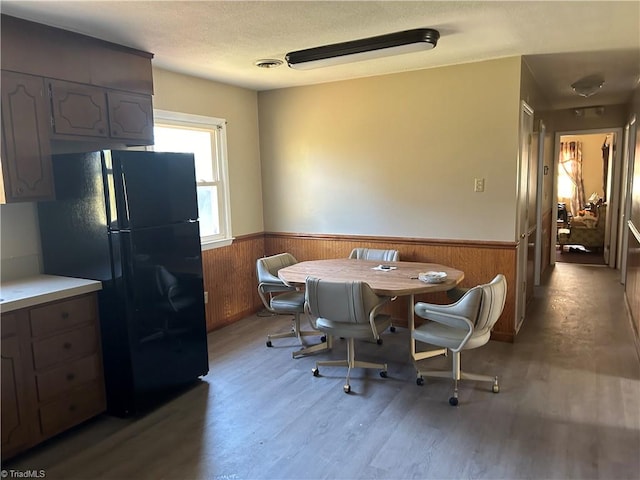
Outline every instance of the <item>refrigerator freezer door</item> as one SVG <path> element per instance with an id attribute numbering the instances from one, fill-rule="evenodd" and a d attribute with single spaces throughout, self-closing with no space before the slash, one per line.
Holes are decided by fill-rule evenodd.
<path id="1" fill-rule="evenodd" d="M 179 153 L 130 151 L 112 151 L 104 152 L 107 175 L 112 175 L 112 181 L 108 181 L 112 196 L 115 200 L 116 208 L 110 210 L 112 225 L 117 225 L 119 229 L 136 229 L 178 223 L 197 219 L 198 215 L 194 158 L 192 154 Z"/>
<path id="2" fill-rule="evenodd" d="M 38 211 L 44 273 L 106 281 L 112 278 L 110 245 L 105 212 L 105 196 L 100 152 L 78 154 L 54 155 L 52 161 L 56 195 L 56 201 L 38 203 Z"/>

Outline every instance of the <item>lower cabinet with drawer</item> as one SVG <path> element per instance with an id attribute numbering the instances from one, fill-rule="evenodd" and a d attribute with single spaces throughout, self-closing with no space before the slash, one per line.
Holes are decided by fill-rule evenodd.
<path id="1" fill-rule="evenodd" d="M 9 457 L 29 447 L 31 443 L 31 434 L 33 403 L 29 400 L 33 398 L 25 381 L 27 377 L 25 372 L 26 356 L 21 344 L 18 332 L 19 321 L 26 323 L 26 317 L 19 312 L 12 312 L 2 315 L 0 331 L 1 335 L 0 346 L 1 368 L 1 405 L 2 459 Z"/>
<path id="2" fill-rule="evenodd" d="M 2 459 L 8 458 L 105 411 L 106 405 L 100 344 L 96 294 L 92 293 L 2 314 L 2 388 L 3 392 L 2 417 L 3 422 L 2 449 Z M 12 436 L 5 436 L 5 419 L 12 427 Z M 5 404 L 5 387 L 9 387 L 7 397 Z"/>

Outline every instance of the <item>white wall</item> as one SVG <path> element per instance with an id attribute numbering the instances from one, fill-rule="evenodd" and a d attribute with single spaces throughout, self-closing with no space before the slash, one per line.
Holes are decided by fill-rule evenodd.
<path id="1" fill-rule="evenodd" d="M 514 241 L 520 81 L 520 58 L 507 59 L 258 93 L 265 231 L 414 237 L 421 238 Z M 485 193 L 473 192 L 475 177 L 485 178 Z"/>
<path id="2" fill-rule="evenodd" d="M 0 204 L 0 278 L 4 281 L 38 274 L 41 270 L 41 253 L 37 215 L 37 204 L 33 203 Z"/>

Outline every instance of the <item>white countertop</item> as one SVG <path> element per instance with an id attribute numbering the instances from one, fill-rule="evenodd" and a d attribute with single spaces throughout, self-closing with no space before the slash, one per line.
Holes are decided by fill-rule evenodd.
<path id="1" fill-rule="evenodd" d="M 0 285 L 0 312 L 6 312 L 66 298 L 103 289 L 100 281 L 48 275 L 36 276 L 3 282 Z"/>

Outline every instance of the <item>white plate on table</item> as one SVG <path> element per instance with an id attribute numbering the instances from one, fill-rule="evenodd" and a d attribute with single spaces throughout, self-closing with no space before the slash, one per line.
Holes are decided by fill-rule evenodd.
<path id="1" fill-rule="evenodd" d="M 397 269 L 397 267 L 396 266 L 392 266 L 382 264 L 372 268 L 373 270 L 384 271 L 389 271 Z"/>

